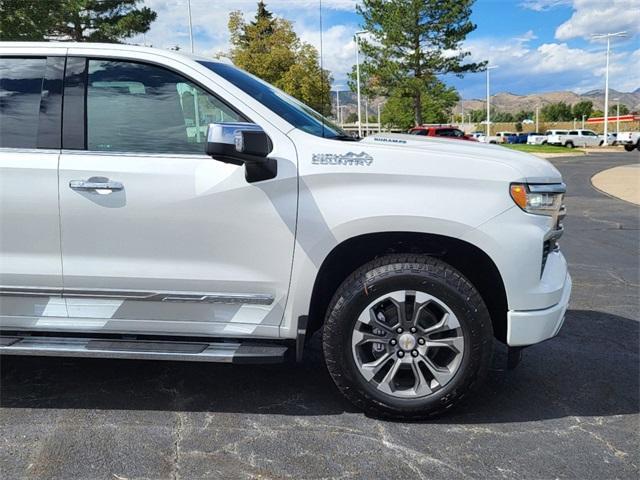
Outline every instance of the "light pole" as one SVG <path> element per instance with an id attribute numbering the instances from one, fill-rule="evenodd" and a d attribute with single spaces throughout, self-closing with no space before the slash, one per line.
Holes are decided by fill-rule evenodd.
<path id="1" fill-rule="evenodd" d="M 380 101 L 377 105 L 377 111 L 378 129 L 378 133 L 382 132 L 381 131 L 381 123 L 380 106 L 381 106 Z"/>
<path id="2" fill-rule="evenodd" d="M 193 32 L 192 29 L 192 23 L 191 4 L 191 0 L 187 0 L 188 13 L 189 27 L 190 45 L 190 49 L 191 53 L 194 53 Z"/>
<path id="3" fill-rule="evenodd" d="M 606 38 L 607 42 L 606 58 L 605 81 L 605 93 L 604 116 L 604 137 L 603 144 L 604 146 L 608 145 L 608 105 L 609 83 L 609 68 L 610 46 L 610 39 L 614 37 L 624 37 L 628 34 L 624 31 L 620 32 L 601 34 L 596 34 L 592 35 L 592 39 L 602 39 Z"/>
<path id="4" fill-rule="evenodd" d="M 368 123 L 369 125 L 368 110 L 368 97 L 365 97 L 365 132 L 367 136 L 369 133 L 369 128 Z"/>
<path id="5" fill-rule="evenodd" d="M 339 90 L 336 90 L 336 115 L 338 123 L 340 123 L 340 109 L 339 94 Z"/>
<path id="6" fill-rule="evenodd" d="M 584 129 L 585 127 L 585 119 L 586 115 L 584 113 L 582 116 L 582 127 L 580 128 Z"/>
<path id="7" fill-rule="evenodd" d="M 536 109 L 535 115 L 536 121 L 536 129 L 535 127 L 536 133 L 540 133 L 539 130 L 539 107 L 537 104 Z"/>
<path id="8" fill-rule="evenodd" d="M 616 101 L 616 137 L 619 133 L 619 125 L 620 119 L 619 121 L 620 113 L 620 107 L 619 98 L 615 98 L 614 101 Z"/>
<path id="9" fill-rule="evenodd" d="M 361 114 L 361 108 L 360 85 L 360 79 L 359 56 L 359 36 L 368 32 L 366 30 L 357 31 L 354 35 L 356 47 L 356 70 L 357 92 L 357 104 L 358 126 L 358 133 L 359 137 L 362 137 Z"/>
<path id="10" fill-rule="evenodd" d="M 486 102 L 487 106 L 486 119 L 486 139 L 487 143 L 489 142 L 490 130 L 490 70 L 498 68 L 498 66 L 491 66 L 487 65 L 486 70 Z"/>

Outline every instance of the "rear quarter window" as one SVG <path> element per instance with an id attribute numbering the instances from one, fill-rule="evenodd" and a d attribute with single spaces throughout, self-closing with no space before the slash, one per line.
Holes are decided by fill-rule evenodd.
<path id="1" fill-rule="evenodd" d="M 46 68 L 46 57 L 31 58 L 3 57 L 0 61 L 0 147 L 17 148 L 37 148 L 38 123 L 43 82 Z"/>

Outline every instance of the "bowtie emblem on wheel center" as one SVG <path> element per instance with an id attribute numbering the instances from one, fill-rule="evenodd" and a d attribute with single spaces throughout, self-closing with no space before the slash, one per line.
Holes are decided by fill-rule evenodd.
<path id="1" fill-rule="evenodd" d="M 399 337 L 398 342 L 399 346 L 405 351 L 409 351 L 414 349 L 416 345 L 416 340 L 414 336 L 409 333 L 404 333 Z"/>

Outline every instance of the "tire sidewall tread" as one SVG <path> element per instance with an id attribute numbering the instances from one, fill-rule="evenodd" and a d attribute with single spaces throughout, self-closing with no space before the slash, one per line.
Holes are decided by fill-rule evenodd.
<path id="1" fill-rule="evenodd" d="M 493 335 L 490 317 L 484 302 L 475 288 L 461 273 L 440 259 L 426 255 L 393 254 L 380 257 L 362 266 L 345 279 L 329 304 L 323 329 L 323 349 L 328 370 L 340 391 L 354 404 L 372 416 L 411 419 L 430 418 L 446 411 L 466 398 L 482 383 L 490 366 L 493 347 Z M 454 378 L 442 388 L 433 394 L 419 399 L 399 399 L 374 390 L 358 372 L 351 351 L 351 336 L 357 310 L 375 300 L 377 291 L 382 295 L 394 289 L 388 285 L 408 279 L 422 282 L 420 290 L 434 295 L 453 309 L 460 320 L 465 336 L 465 350 L 461 364 Z M 398 287 L 398 289 L 413 289 L 410 287 Z"/>

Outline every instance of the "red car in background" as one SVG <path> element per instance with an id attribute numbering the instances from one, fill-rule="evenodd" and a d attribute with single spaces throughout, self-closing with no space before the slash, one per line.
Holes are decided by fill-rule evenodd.
<path id="1" fill-rule="evenodd" d="M 407 133 L 414 135 L 439 137 L 471 141 L 477 141 L 477 139 L 471 136 L 466 134 L 461 130 L 452 125 L 421 125 L 413 128 Z"/>

